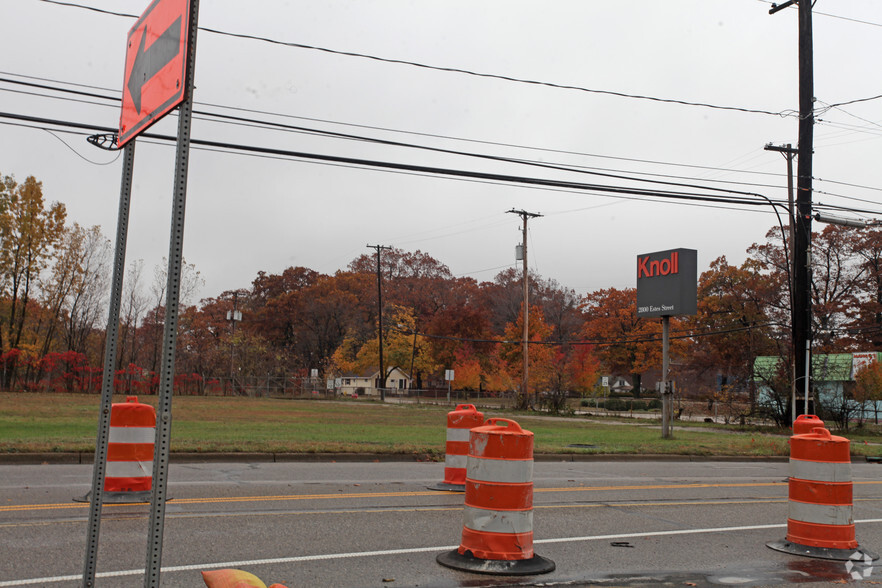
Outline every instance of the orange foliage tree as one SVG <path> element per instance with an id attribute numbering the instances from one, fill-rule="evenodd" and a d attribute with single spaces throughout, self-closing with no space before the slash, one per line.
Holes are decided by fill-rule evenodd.
<path id="1" fill-rule="evenodd" d="M 661 367 L 661 322 L 656 320 L 638 318 L 636 314 L 636 288 L 619 289 L 609 288 L 587 294 L 581 307 L 586 316 L 586 321 L 582 330 L 583 338 L 594 343 L 603 369 L 613 374 L 628 374 L 632 376 L 635 394 L 639 394 L 642 388 L 641 383 L 641 374 L 649 369 Z M 671 325 L 674 329 L 676 321 L 672 320 Z"/>

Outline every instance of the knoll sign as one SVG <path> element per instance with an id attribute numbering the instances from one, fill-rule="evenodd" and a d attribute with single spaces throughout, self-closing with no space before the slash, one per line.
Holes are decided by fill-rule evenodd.
<path id="1" fill-rule="evenodd" d="M 694 315 L 697 311 L 697 251 L 689 249 L 674 249 L 637 256 L 637 317 L 655 317 L 679 315 Z"/>

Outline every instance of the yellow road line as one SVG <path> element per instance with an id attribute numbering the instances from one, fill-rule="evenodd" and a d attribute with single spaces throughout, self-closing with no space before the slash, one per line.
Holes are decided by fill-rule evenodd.
<path id="1" fill-rule="evenodd" d="M 263 512 L 185 513 L 169 513 L 167 517 L 177 519 L 198 519 L 217 518 L 303 516 L 326 515 L 345 515 L 375 513 L 452 512 L 462 512 L 462 505 L 443 507 L 425 507 L 416 505 L 411 507 L 393 508 L 381 508 L 316 510 L 293 512 Z M 587 504 L 535 505 L 532 510 L 569 509 L 627 508 L 655 507 L 743 505 L 758 504 L 786 504 L 787 498 L 763 498 L 736 500 L 706 500 L 654 502 L 602 502 Z M 74 520 L 60 521 L 32 521 L 16 523 L 0 523 L 0 529 L 48 526 L 60 524 L 82 524 L 83 518 Z M 854 499 L 854 502 L 882 501 L 882 497 Z M 139 516 L 130 518 L 125 520 L 147 520 L 147 512 Z M 115 520 L 112 516 L 106 520 Z"/>
<path id="2" fill-rule="evenodd" d="M 180 505 L 229 503 L 264 502 L 343 499 L 386 498 L 399 498 L 463 494 L 458 492 L 438 491 L 405 491 L 403 492 L 377 492 L 287 495 L 176 499 L 169 500 L 169 504 Z M 533 493 L 589 492 L 653 490 L 667 490 L 778 487 L 787 486 L 788 482 L 765 482 L 763 483 L 738 483 L 708 484 L 704 483 L 606 486 L 584 486 L 553 488 L 535 488 Z M 0 506 L 0 512 L 11 512 L 65 509 L 81 509 L 90 507 L 89 503 L 57 503 L 51 504 L 17 505 Z M 854 481 L 854 485 L 882 484 L 882 480 Z M 129 503 L 127 504 L 104 504 L 104 508 L 113 508 L 136 505 L 144 503 Z"/>

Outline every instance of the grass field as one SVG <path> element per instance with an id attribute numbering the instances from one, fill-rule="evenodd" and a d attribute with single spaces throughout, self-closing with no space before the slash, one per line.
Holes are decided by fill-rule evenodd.
<path id="1" fill-rule="evenodd" d="M 402 453 L 443 460 L 446 434 L 446 414 L 452 407 L 379 403 L 375 401 L 322 401 L 251 398 L 174 397 L 171 452 L 374 453 Z M 673 439 L 662 439 L 658 422 L 642 420 L 613 421 L 577 417 L 565 418 L 497 410 L 485 411 L 485 417 L 509 417 L 534 434 L 534 453 L 665 454 L 716 456 L 788 456 L 788 433 L 783 431 L 740 430 L 737 426 L 711 426 L 676 422 Z M 100 397 L 96 395 L 2 393 L 0 397 L 0 453 L 65 452 L 94 452 Z M 879 437 L 850 437 L 853 455 L 882 455 Z M 141 397 L 140 401 L 156 406 L 157 397 Z M 113 401 L 124 402 L 123 396 Z"/>

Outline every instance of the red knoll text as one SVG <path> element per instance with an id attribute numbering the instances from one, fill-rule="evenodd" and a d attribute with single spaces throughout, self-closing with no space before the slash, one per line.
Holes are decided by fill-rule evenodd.
<path id="1" fill-rule="evenodd" d="M 665 276 L 679 273 L 679 251 L 674 251 L 670 253 L 670 257 L 659 260 L 654 260 L 650 261 L 650 256 L 646 256 L 642 258 L 638 258 L 638 278 L 648 277 Z"/>

